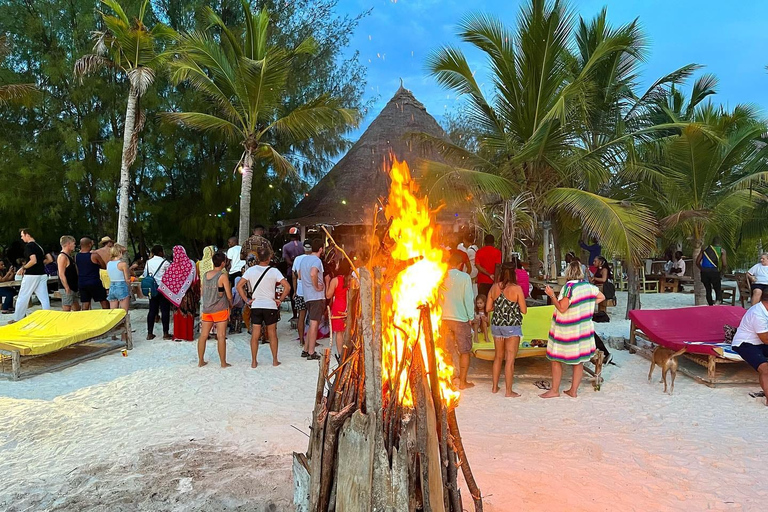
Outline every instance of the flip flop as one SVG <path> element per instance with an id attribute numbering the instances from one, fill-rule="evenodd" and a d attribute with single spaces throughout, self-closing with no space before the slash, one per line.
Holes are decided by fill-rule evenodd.
<path id="1" fill-rule="evenodd" d="M 551 383 L 547 381 L 543 380 L 542 380 L 534 382 L 536 383 L 533 384 L 538 388 L 542 390 L 550 390 L 551 388 Z"/>
<path id="2" fill-rule="evenodd" d="M 765 393 L 763 391 L 759 391 L 757 392 L 753 392 L 749 393 L 749 396 L 753 398 L 756 398 L 765 397 Z"/>

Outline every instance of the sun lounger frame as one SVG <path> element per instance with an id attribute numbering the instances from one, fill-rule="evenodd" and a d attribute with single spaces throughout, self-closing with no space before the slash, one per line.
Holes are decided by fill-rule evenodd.
<path id="1" fill-rule="evenodd" d="M 688 376 L 701 383 L 713 388 L 718 384 L 752 384 L 758 382 L 757 374 L 752 379 L 742 378 L 717 378 L 717 364 L 747 364 L 742 361 L 729 359 L 713 355 L 695 354 L 684 353 L 682 356 L 707 369 L 706 377 L 692 371 L 682 365 L 677 368 L 679 372 Z M 649 339 L 642 330 L 635 326 L 634 320 L 631 324 L 630 336 L 627 348 L 632 353 L 638 353 L 650 361 L 652 358 L 652 351 L 641 346 L 637 345 L 637 337 L 653 345 L 658 345 Z"/>
<path id="2" fill-rule="evenodd" d="M 11 372 L 0 371 L 0 378 L 17 380 L 73 366 L 83 361 L 95 358 L 112 351 L 124 348 L 128 350 L 133 350 L 132 334 L 129 315 L 127 315 L 113 327 L 104 333 L 44 354 L 40 354 L 25 356 L 21 355 L 20 350 L 10 350 L 0 349 L 0 356 L 11 359 Z M 22 362 L 35 358 L 46 356 L 67 348 L 104 339 L 115 335 L 125 336 L 125 343 L 109 345 L 88 354 L 37 370 L 32 371 L 22 374 Z"/>

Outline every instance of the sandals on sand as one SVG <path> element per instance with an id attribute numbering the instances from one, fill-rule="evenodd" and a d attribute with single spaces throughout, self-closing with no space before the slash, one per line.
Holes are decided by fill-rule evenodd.
<path id="1" fill-rule="evenodd" d="M 749 396 L 753 398 L 758 398 L 765 397 L 765 393 L 763 391 L 759 391 L 757 392 L 753 392 L 749 393 Z"/>
<path id="2" fill-rule="evenodd" d="M 321 355 L 315 352 L 308 356 L 307 355 L 307 360 L 317 360 L 321 359 Z"/>
<path id="3" fill-rule="evenodd" d="M 539 381 L 534 382 L 534 385 L 538 388 L 542 390 L 550 390 L 551 388 L 551 384 L 549 381 L 541 380 Z"/>

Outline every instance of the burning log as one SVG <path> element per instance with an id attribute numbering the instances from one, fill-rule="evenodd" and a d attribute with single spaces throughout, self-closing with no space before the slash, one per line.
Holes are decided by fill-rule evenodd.
<path id="1" fill-rule="evenodd" d="M 326 350 L 321 362 L 307 454 L 294 454 L 295 503 L 299 512 L 419 511 L 442 512 L 463 512 L 458 483 L 459 465 L 473 498 L 475 511 L 482 511 L 482 498 L 466 458 L 454 410 L 458 403 L 458 393 L 450 384 L 453 371 L 436 339 L 441 310 L 435 306 L 438 288 L 446 272 L 442 251 L 431 246 L 431 226 L 426 203 L 413 196 L 409 174 L 395 164 L 393 168 L 393 188 L 386 214 L 389 218 L 389 238 L 394 242 L 385 271 L 361 269 L 359 293 L 350 293 L 344 351 L 338 366 L 330 372 L 330 350 Z M 415 215 L 416 219 L 400 219 L 396 212 Z"/>

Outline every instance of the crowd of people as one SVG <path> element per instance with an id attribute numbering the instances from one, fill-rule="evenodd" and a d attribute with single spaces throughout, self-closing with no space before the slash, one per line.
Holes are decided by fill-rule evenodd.
<path id="1" fill-rule="evenodd" d="M 482 249 L 474 245 L 471 233 L 465 233 L 458 244 L 446 247 L 449 253 L 449 270 L 442 287 L 441 300 L 442 313 L 441 338 L 444 349 L 450 353 L 457 369 L 456 384 L 461 390 L 475 385 L 468 378 L 469 365 L 473 342 L 477 343 L 480 337 L 493 342 L 495 351 L 492 373 L 492 393 L 499 393 L 502 366 L 504 370 L 505 397 L 519 397 L 518 393 L 513 390 L 515 361 L 523 334 L 522 327 L 532 289 L 529 274 L 516 254 L 503 264 L 501 251 L 496 247 L 494 235 L 489 234 L 484 237 Z M 558 397 L 563 364 L 574 366 L 572 385 L 565 393 L 576 398 L 583 371 L 583 363 L 589 360 L 596 350 L 602 350 L 608 362 L 611 355 L 595 332 L 593 323 L 607 298 L 615 298 L 612 269 L 606 258 L 601 255 L 601 247 L 594 240 L 591 245 L 582 244 L 582 248 L 590 253 L 591 266 L 584 265 L 573 251 L 566 254 L 565 283 L 558 296 L 548 285 L 543 291 L 555 308 L 545 354 L 551 362 L 553 379 L 551 388 L 540 396 L 544 398 Z"/>
<path id="2" fill-rule="evenodd" d="M 318 360 L 318 337 L 330 334 L 338 356 L 343 355 L 349 290 L 358 285 L 350 260 L 332 250 L 327 255 L 324 239 L 301 240 L 298 228 L 291 228 L 279 260 L 261 225 L 241 246 L 233 236 L 224 252 L 213 246 L 204 247 L 202 260 L 193 263 L 182 246 L 175 246 L 169 259 L 161 245 L 153 246 L 148 257 L 129 264 L 126 249 L 105 235 L 97 245 L 88 236 L 80 239 L 78 252 L 74 236 L 62 236 L 58 255 L 46 254 L 28 229 L 19 230 L 25 256 L 18 269 L 0 262 L 0 281 L 21 280 L 14 310 L 14 287 L 0 287 L 3 314 L 15 314 L 10 324 L 25 317 L 33 294 L 44 309 L 50 309 L 48 275 L 58 275 L 62 311 L 90 310 L 94 301 L 103 309 L 129 309 L 132 296 L 148 297 L 147 340 L 155 340 L 154 325 L 160 320 L 163 340 L 194 340 L 195 319 L 199 314 L 198 365 L 204 367 L 208 336 L 216 336 L 221 367 L 228 367 L 225 336 L 245 326 L 250 334 L 251 366 L 257 368 L 259 343 L 269 343 L 273 366 L 279 365 L 277 328 L 282 304 L 289 299 L 303 359 Z M 486 235 L 479 249 L 468 232 L 447 244 L 449 270 L 441 289 L 442 325 L 441 344 L 454 360 L 457 388 L 464 389 L 474 386 L 468 377 L 473 341 L 493 339 L 495 351 L 492 373 L 492 393 L 499 392 L 502 366 L 506 397 L 520 396 L 513 389 L 515 360 L 523 334 L 522 327 L 532 290 L 529 273 L 515 254 L 505 263 L 492 235 Z M 573 366 L 573 380 L 566 394 L 576 398 L 584 364 L 600 349 L 609 361 L 611 356 L 594 331 L 593 320 L 598 322 L 606 300 L 615 298 L 612 269 L 596 241 L 580 246 L 590 254 L 590 266 L 583 264 L 573 251 L 565 255 L 564 285 L 557 295 L 549 285 L 543 291 L 555 309 L 545 351 L 552 367 L 552 387 L 539 396 L 545 398 L 558 397 L 564 365 Z M 763 339 L 768 328 L 768 252 L 746 274 L 752 290 L 752 308 L 742 322 L 732 347 L 760 373 L 762 383 L 768 371 L 768 354 Z M 702 251 L 697 261 L 710 305 L 721 301 L 719 276 L 726 263 L 726 252 L 716 241 Z M 684 275 L 686 267 L 682 252 L 676 251 L 665 270 L 668 275 Z M 171 310 L 175 314 L 171 333 Z"/>

